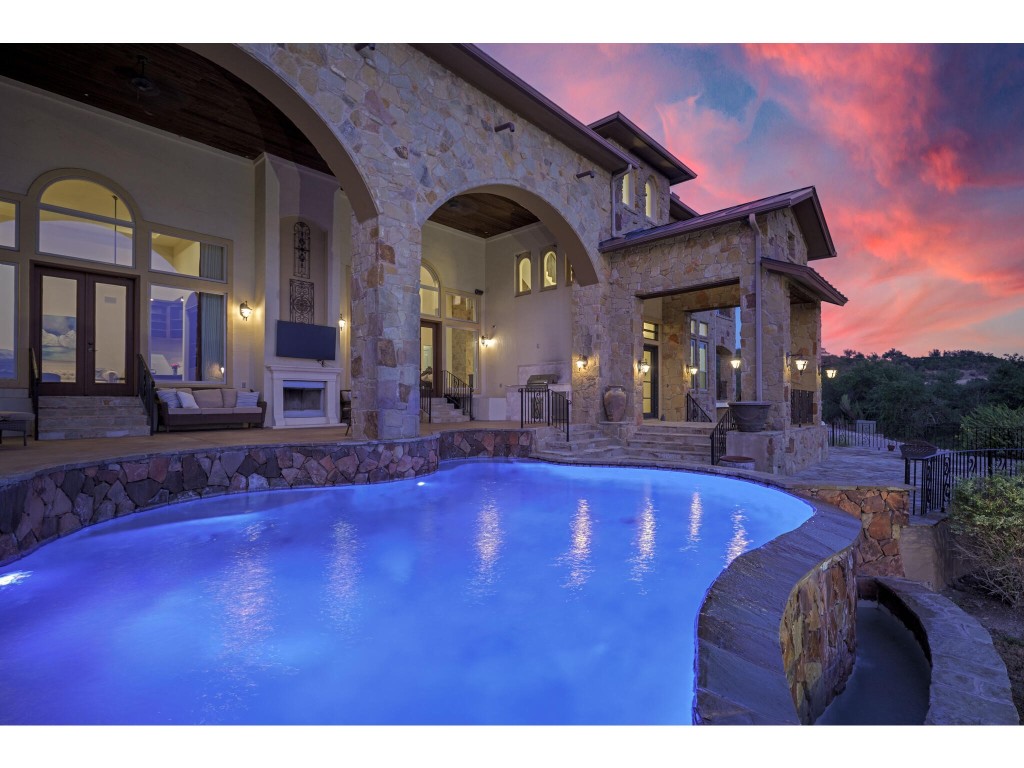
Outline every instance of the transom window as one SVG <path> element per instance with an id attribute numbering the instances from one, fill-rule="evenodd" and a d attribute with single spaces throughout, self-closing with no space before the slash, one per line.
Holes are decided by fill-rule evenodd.
<path id="1" fill-rule="evenodd" d="M 151 240 L 151 270 L 159 272 L 189 276 L 221 281 L 226 280 L 226 248 L 221 245 L 175 236 L 154 231 Z"/>
<path id="2" fill-rule="evenodd" d="M 110 189 L 97 183 L 82 179 L 66 179 L 55 182 L 46 188 L 41 197 L 39 207 L 39 252 L 120 266 L 130 267 L 134 265 L 134 220 L 124 201 Z"/>
<path id="3" fill-rule="evenodd" d="M 554 250 L 548 250 L 544 255 L 542 264 L 543 268 L 542 290 L 545 290 L 557 287 L 557 256 Z"/>
<path id="4" fill-rule="evenodd" d="M 0 248 L 16 249 L 18 247 L 17 226 L 17 204 L 13 202 L 4 200 L 0 200 Z"/>
<path id="5" fill-rule="evenodd" d="M 432 269 L 428 266 L 421 264 L 420 275 L 420 314 L 432 317 L 440 317 L 440 287 L 438 278 Z"/>
<path id="6" fill-rule="evenodd" d="M 466 294 L 449 291 L 446 294 L 446 316 L 454 320 L 477 323 L 477 307 L 475 297 Z"/>
<path id="7" fill-rule="evenodd" d="M 653 322 L 643 321 L 643 339 L 657 341 L 659 338 L 659 331 L 660 329 L 658 324 Z"/>
<path id="8" fill-rule="evenodd" d="M 531 254 L 527 252 L 517 255 L 515 265 L 516 273 L 515 277 L 516 281 L 516 296 L 527 294 L 532 291 L 532 263 Z"/>

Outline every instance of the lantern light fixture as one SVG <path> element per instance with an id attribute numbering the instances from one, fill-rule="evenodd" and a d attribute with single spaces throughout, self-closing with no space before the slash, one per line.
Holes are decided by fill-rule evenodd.
<path id="1" fill-rule="evenodd" d="M 651 368 L 651 364 L 647 360 L 641 359 L 637 362 L 638 369 L 641 375 L 646 375 L 650 372 Z"/>
<path id="2" fill-rule="evenodd" d="M 738 370 L 741 366 L 741 359 L 738 354 L 730 359 L 730 365 L 734 370 Z"/>
<path id="3" fill-rule="evenodd" d="M 838 372 L 837 368 L 833 367 L 829 367 L 825 369 L 826 378 L 833 379 L 837 376 Z"/>
<path id="4" fill-rule="evenodd" d="M 248 305 L 247 301 L 243 301 L 239 306 L 239 312 L 244 321 L 247 321 L 253 313 L 253 309 Z"/>
<path id="5" fill-rule="evenodd" d="M 339 329 L 344 329 L 346 325 L 346 321 L 342 312 L 339 314 L 338 325 Z"/>
<path id="6" fill-rule="evenodd" d="M 576 361 L 576 367 L 578 371 L 582 371 L 586 369 L 588 365 L 588 356 L 580 355 Z"/>

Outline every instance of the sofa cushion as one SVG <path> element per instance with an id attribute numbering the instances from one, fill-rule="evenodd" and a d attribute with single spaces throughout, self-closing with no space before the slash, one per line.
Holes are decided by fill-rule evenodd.
<path id="1" fill-rule="evenodd" d="M 172 389 L 157 389 L 157 396 L 160 401 L 167 404 L 168 408 L 181 408 L 181 402 L 176 389 L 170 388 Z"/>
<path id="2" fill-rule="evenodd" d="M 220 408 L 224 407 L 222 395 L 220 389 L 197 389 L 192 393 L 195 399 L 196 404 L 202 409 L 209 408 Z"/>
<path id="3" fill-rule="evenodd" d="M 236 405 L 238 390 L 234 388 L 225 388 L 221 390 L 223 401 L 223 406 L 227 408 L 234 408 Z"/>
<path id="4" fill-rule="evenodd" d="M 199 407 L 196 400 L 191 392 L 187 392 L 179 389 L 178 394 L 183 409 L 198 409 Z"/>
<path id="5" fill-rule="evenodd" d="M 238 393 L 236 404 L 236 407 L 252 407 L 257 406 L 259 398 L 259 392 L 243 392 Z"/>

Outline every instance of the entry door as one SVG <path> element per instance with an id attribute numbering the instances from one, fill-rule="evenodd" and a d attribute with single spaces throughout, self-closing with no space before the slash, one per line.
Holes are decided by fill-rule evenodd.
<path id="1" fill-rule="evenodd" d="M 421 384 L 430 383 L 435 397 L 439 396 L 441 384 L 441 327 L 439 323 L 421 319 L 420 342 L 420 378 Z"/>
<path id="2" fill-rule="evenodd" d="M 131 395 L 135 393 L 134 357 L 137 347 L 134 319 L 136 313 L 134 280 L 117 276 L 38 266 L 33 269 L 32 343 L 41 369 L 40 395 Z"/>
<path id="3" fill-rule="evenodd" d="M 642 376 L 643 414 L 644 418 L 657 418 L 659 413 L 658 392 L 659 388 L 658 375 L 658 347 L 653 345 L 644 345 L 642 360 L 649 365 L 649 371 Z"/>

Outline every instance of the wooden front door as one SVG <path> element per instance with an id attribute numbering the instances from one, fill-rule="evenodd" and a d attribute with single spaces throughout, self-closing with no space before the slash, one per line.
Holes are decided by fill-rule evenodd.
<path id="1" fill-rule="evenodd" d="M 32 301 L 31 324 L 32 343 L 41 371 L 40 395 L 135 395 L 134 361 L 138 348 L 135 318 L 137 314 L 135 280 L 126 277 L 47 266 L 35 265 L 32 272 Z"/>

